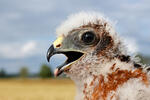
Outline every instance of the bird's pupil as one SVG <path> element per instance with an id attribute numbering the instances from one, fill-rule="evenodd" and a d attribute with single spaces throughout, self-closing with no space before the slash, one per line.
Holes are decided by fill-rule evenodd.
<path id="1" fill-rule="evenodd" d="M 82 41 L 87 44 L 92 43 L 94 41 L 95 37 L 95 35 L 91 32 L 88 32 L 84 33 L 82 37 Z"/>

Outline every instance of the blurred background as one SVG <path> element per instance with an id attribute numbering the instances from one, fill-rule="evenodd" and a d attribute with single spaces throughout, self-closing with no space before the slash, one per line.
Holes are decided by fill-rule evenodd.
<path id="1" fill-rule="evenodd" d="M 55 56 L 51 59 L 51 63 L 48 63 L 46 59 L 46 54 L 47 50 L 53 41 L 56 39 L 55 30 L 60 23 L 65 20 L 68 15 L 81 11 L 94 11 L 103 13 L 111 19 L 115 24 L 116 31 L 124 38 L 128 48 L 131 54 L 136 54 L 142 58 L 142 62 L 150 65 L 150 12 L 150 0 L 125 0 L 127 1 L 119 0 L 0 0 L 0 79 L 0 100 L 70 100 L 74 99 L 75 91 L 75 87 L 72 81 L 68 79 L 61 77 L 57 78 L 53 78 L 53 71 L 57 66 L 63 62 L 65 58 L 59 55 Z M 66 89 L 65 86 L 69 86 Z"/>

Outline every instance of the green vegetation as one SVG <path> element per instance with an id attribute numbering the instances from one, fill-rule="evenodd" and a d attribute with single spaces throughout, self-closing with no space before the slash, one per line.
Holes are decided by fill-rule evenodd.
<path id="1" fill-rule="evenodd" d="M 1 69 L 0 72 L 0 78 L 5 78 L 6 77 L 6 73 L 4 69 Z"/>
<path id="2" fill-rule="evenodd" d="M 28 71 L 27 67 L 22 67 L 20 71 L 20 77 L 24 78 L 28 77 Z"/>
<path id="3" fill-rule="evenodd" d="M 49 78 L 54 76 L 50 66 L 46 65 L 47 64 L 42 64 L 41 67 L 40 71 L 37 73 L 29 73 L 29 70 L 27 66 L 23 66 L 20 70 L 19 73 L 17 73 L 7 74 L 5 70 L 4 69 L 0 69 L 0 78 L 19 78 L 17 77 L 24 78 L 40 78 L 38 77 L 45 78 Z"/>
<path id="4" fill-rule="evenodd" d="M 39 75 L 41 78 L 48 78 L 53 76 L 51 69 L 48 65 L 44 64 L 41 66 L 41 67 Z"/>

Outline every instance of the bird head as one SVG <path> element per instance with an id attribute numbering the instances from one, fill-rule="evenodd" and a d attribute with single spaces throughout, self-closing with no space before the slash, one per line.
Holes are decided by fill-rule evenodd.
<path id="1" fill-rule="evenodd" d="M 116 33 L 110 21 L 99 13 L 92 12 L 81 12 L 76 14 L 70 16 L 64 23 L 57 28 L 56 32 L 58 35 L 58 37 L 50 47 L 47 52 L 47 60 L 49 61 L 52 56 L 56 54 L 62 54 L 66 55 L 67 59 L 64 63 L 56 68 L 55 72 L 55 76 L 59 75 L 63 72 L 70 73 L 74 74 L 73 73 L 77 72 L 81 73 L 82 69 L 86 68 L 86 69 L 90 68 L 88 66 L 97 63 L 95 62 L 105 58 L 107 59 L 111 59 L 115 57 L 119 54 L 123 53 L 120 49 L 121 44 L 117 37 Z"/>

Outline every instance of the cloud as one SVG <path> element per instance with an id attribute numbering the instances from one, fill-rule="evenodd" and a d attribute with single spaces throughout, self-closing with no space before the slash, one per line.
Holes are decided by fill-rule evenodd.
<path id="1" fill-rule="evenodd" d="M 36 51 L 36 43 L 32 41 L 29 42 L 25 44 L 24 45 L 21 49 L 21 52 L 26 55 L 27 54 L 32 54 L 30 53 L 34 51 L 35 49 Z"/>
<path id="2" fill-rule="evenodd" d="M 34 41 L 29 41 L 25 43 L 13 43 L 1 44 L 0 54 L 1 56 L 0 57 L 3 58 L 14 59 L 19 58 L 23 58 L 32 56 L 37 54 L 39 53 L 35 50 L 38 50 L 37 43 Z"/>

